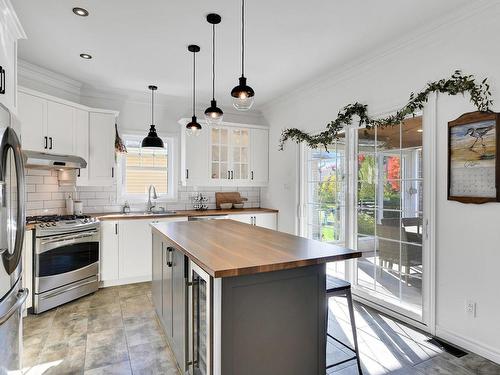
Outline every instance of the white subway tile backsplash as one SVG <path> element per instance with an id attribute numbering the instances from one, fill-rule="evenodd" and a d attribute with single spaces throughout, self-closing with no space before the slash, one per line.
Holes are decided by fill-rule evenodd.
<path id="1" fill-rule="evenodd" d="M 38 184 L 37 186 L 36 184 L 36 191 L 37 193 L 48 192 L 59 192 L 59 186 L 57 185 L 42 184 Z"/>
<path id="2" fill-rule="evenodd" d="M 64 208 L 66 207 L 66 203 L 65 200 L 50 200 L 48 201 L 44 201 L 44 208 Z"/>
<path id="3" fill-rule="evenodd" d="M 26 185 L 26 193 L 31 193 L 36 192 L 36 185 Z"/>
<path id="4" fill-rule="evenodd" d="M 25 178 L 25 183 L 28 184 L 43 184 L 44 178 L 43 176 L 37 176 L 27 175 Z"/>
<path id="5" fill-rule="evenodd" d="M 86 191 L 82 191 L 78 193 L 78 198 L 81 199 L 85 199 L 94 198 L 96 197 L 96 193 L 94 192 Z"/>
<path id="6" fill-rule="evenodd" d="M 27 201 L 26 204 L 26 210 L 33 210 L 42 209 L 43 207 L 44 202 L 42 201 Z"/>
<path id="7" fill-rule="evenodd" d="M 28 193 L 27 196 L 27 200 L 30 201 L 38 201 L 51 200 L 51 193 L 49 192 L 45 192 L 41 193 L 37 192 L 35 193 Z"/>
<path id="8" fill-rule="evenodd" d="M 47 176 L 43 177 L 43 183 L 46 184 L 58 185 L 59 182 L 57 177 L 51 176 Z"/>
<path id="9" fill-rule="evenodd" d="M 27 175 L 38 176 L 51 176 L 51 171 L 49 170 L 28 169 L 27 169 Z"/>
<path id="10" fill-rule="evenodd" d="M 53 192 L 51 196 L 51 199 L 54 200 L 58 200 L 65 199 L 67 196 L 68 195 L 63 192 Z"/>

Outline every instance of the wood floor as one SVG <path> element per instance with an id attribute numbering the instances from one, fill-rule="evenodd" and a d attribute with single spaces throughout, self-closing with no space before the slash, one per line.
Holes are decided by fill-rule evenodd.
<path id="1" fill-rule="evenodd" d="M 23 373 L 31 375 L 48 374 L 112 374 L 129 375 L 146 374 L 179 375 L 152 306 L 150 283 L 142 283 L 103 289 L 96 293 L 37 316 L 30 315 L 24 319 L 24 340 Z M 364 375 L 388 374 L 399 375 L 500 375 L 500 366 L 474 354 L 468 354 L 461 358 L 453 357 L 427 342 L 427 335 L 404 324 L 387 317 L 361 304 L 356 304 L 356 320 Z M 329 304 L 330 310 L 329 332 L 349 344 L 351 338 L 347 307 L 343 298 L 331 299 Z M 351 354 L 330 339 L 327 350 L 327 363 L 344 359 Z M 349 362 L 327 371 L 329 375 L 351 375 L 358 374 L 355 362 Z"/>

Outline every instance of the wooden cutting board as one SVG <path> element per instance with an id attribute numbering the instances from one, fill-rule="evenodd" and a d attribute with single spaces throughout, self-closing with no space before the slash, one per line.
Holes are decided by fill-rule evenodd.
<path id="1" fill-rule="evenodd" d="M 216 192 L 215 194 L 216 204 L 216 208 L 220 210 L 220 204 L 223 203 L 241 203 L 248 200 L 247 198 L 241 197 L 240 193 L 238 192 Z"/>

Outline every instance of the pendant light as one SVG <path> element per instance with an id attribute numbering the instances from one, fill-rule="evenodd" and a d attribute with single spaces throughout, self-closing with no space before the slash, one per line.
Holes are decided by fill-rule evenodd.
<path id="1" fill-rule="evenodd" d="M 248 110 L 252 107 L 254 100 L 254 91 L 251 87 L 246 84 L 246 78 L 244 75 L 244 13 L 245 5 L 244 0 L 242 0 L 242 25 L 241 36 L 242 38 L 241 43 L 242 43 L 241 47 L 242 55 L 241 59 L 242 69 L 242 74 L 239 80 L 239 85 L 238 85 L 232 89 L 231 94 L 233 98 L 233 105 L 237 110 L 244 111 Z"/>
<path id="2" fill-rule="evenodd" d="M 154 123 L 154 93 L 157 89 L 157 86 L 151 85 L 147 87 L 151 92 L 152 97 L 151 101 L 152 105 L 151 116 L 151 123 L 148 135 L 143 139 L 141 146 L 142 148 L 155 149 L 163 149 L 164 145 L 163 141 L 157 134 Z"/>
<path id="3" fill-rule="evenodd" d="M 223 111 L 217 107 L 217 103 L 215 99 L 215 25 L 221 23 L 221 17 L 217 14 L 212 13 L 207 15 L 207 20 L 212 26 L 212 96 L 211 105 L 205 111 L 205 116 L 206 122 L 210 125 L 220 125 L 222 121 L 223 117 Z"/>
<path id="4" fill-rule="evenodd" d="M 196 79 L 196 53 L 200 51 L 200 47 L 197 45 L 188 45 L 188 51 L 193 53 L 193 115 L 191 121 L 186 126 L 186 131 L 188 135 L 198 136 L 202 128 L 198 122 L 195 113 L 195 107 L 196 101 L 195 103 Z"/>

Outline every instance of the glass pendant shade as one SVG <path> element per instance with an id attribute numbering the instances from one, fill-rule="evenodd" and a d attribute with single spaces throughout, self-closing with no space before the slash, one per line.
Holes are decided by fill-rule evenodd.
<path id="1" fill-rule="evenodd" d="M 154 123 L 154 92 L 157 90 L 157 86 L 151 85 L 147 87 L 151 92 L 152 97 L 151 100 L 151 123 L 148 135 L 144 138 L 141 144 L 141 148 L 154 149 L 163 149 L 164 145 L 163 141 L 158 135 Z"/>
<path id="2" fill-rule="evenodd" d="M 212 125 L 219 125 L 222 123 L 223 117 L 223 112 L 219 107 L 218 109 L 216 100 L 212 100 L 211 103 L 210 107 L 206 109 L 204 113 L 207 124 Z"/>
<path id="3" fill-rule="evenodd" d="M 187 135 L 192 136 L 197 136 L 200 134 L 202 127 L 197 121 L 197 120 L 196 116 L 193 116 L 191 122 L 189 122 L 186 126 L 186 131 Z"/>
<path id="4" fill-rule="evenodd" d="M 156 149 L 160 148 L 164 148 L 164 144 L 162 139 L 158 136 L 155 127 L 155 125 L 151 125 L 150 128 L 148 135 L 143 139 L 141 146 L 141 148 Z"/>
<path id="5" fill-rule="evenodd" d="M 231 96 L 233 97 L 233 105 L 237 110 L 244 111 L 248 110 L 252 107 L 254 100 L 254 95 L 255 95 L 254 91 L 251 87 L 246 85 L 246 77 L 243 76 L 239 78 L 239 85 L 233 88 L 231 92 Z"/>

